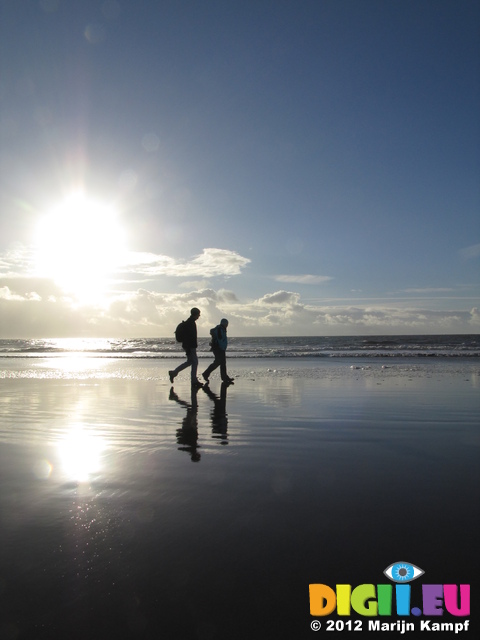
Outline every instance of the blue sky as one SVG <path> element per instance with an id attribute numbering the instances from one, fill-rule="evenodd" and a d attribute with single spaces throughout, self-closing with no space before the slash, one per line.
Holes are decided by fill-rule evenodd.
<path id="1" fill-rule="evenodd" d="M 7 337 L 79 335 L 164 336 L 194 305 L 202 308 L 201 332 L 226 315 L 232 335 L 328 335 L 479 332 L 480 185 L 480 4 L 469 0 L 182 1 L 50 0 L 27 2 L 0 0 L 0 336 Z"/>

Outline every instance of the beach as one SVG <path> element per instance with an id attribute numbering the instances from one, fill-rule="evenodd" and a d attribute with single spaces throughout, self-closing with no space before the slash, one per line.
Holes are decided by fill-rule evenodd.
<path id="1" fill-rule="evenodd" d="M 151 359 L 96 358 L 70 354 L 64 357 L 0 358 L 1 411 L 0 440 L 0 639 L 59 638 L 291 638 L 316 637 L 310 628 L 309 584 L 388 584 L 383 571 L 397 560 L 420 566 L 428 583 L 472 583 L 477 552 L 479 473 L 480 368 L 477 359 L 337 359 L 260 358 L 228 361 L 235 383 L 227 388 L 213 375 L 209 387 L 191 393 L 188 369 L 170 385 L 167 361 Z"/>

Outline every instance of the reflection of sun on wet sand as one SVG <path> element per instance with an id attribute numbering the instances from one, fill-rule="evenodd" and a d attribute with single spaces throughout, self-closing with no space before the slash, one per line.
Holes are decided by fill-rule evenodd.
<path id="1" fill-rule="evenodd" d="M 98 473 L 101 468 L 101 458 L 105 445 L 101 436 L 94 431 L 90 433 L 81 427 L 76 426 L 72 426 L 58 444 L 59 457 L 64 473 L 70 480 L 84 482 L 88 480 L 92 474 Z"/>
<path id="2" fill-rule="evenodd" d="M 166 371 L 155 362 L 88 359 L 88 367 L 68 366 L 61 360 L 38 358 L 34 361 L 3 360 L 0 436 L 0 563 L 2 570 L 2 625 L 23 638 L 71 637 L 73 620 L 77 638 L 86 638 L 93 628 L 99 637 L 137 637 L 147 631 L 153 637 L 193 638 L 208 635 L 227 638 L 302 637 L 302 628 L 310 632 L 308 585 L 312 583 L 381 584 L 385 567 L 400 558 L 411 561 L 431 576 L 441 557 L 442 571 L 453 582 L 469 584 L 478 528 L 479 370 L 475 363 L 405 363 L 382 370 L 382 362 L 352 370 L 350 362 L 297 362 L 286 360 L 230 363 L 237 383 L 228 389 L 215 377 L 208 387 L 191 392 L 189 373 L 177 377 L 172 391 Z M 450 545 L 460 536 L 462 545 Z"/>

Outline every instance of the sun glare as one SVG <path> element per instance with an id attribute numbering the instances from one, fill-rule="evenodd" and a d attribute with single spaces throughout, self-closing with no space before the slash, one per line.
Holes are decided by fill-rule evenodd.
<path id="1" fill-rule="evenodd" d="M 126 252 L 126 236 L 114 207 L 87 199 L 84 194 L 78 193 L 69 197 L 60 205 L 39 220 L 36 236 L 36 269 L 39 276 L 52 278 L 61 288 L 75 296 L 80 302 L 91 301 L 100 301 L 105 293 L 109 277 L 124 260 Z"/>
<path id="2" fill-rule="evenodd" d="M 94 474 L 100 471 L 101 465 L 102 454 L 105 448 L 105 444 L 103 439 L 90 433 L 79 426 L 73 428 L 58 445 L 59 454 L 64 473 L 73 480 L 81 482 L 85 482 Z"/>

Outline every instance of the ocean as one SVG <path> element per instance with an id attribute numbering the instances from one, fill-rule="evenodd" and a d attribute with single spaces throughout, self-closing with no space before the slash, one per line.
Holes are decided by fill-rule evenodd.
<path id="1" fill-rule="evenodd" d="M 334 337 L 253 337 L 247 338 L 237 337 L 229 338 L 228 358 L 426 358 L 480 358 L 480 334 L 464 335 L 362 336 Z M 124 358 L 150 358 L 159 359 L 178 358 L 182 347 L 172 338 L 113 339 L 105 338 L 9 339 L 0 340 L 0 357 L 43 357 L 66 356 L 80 353 L 86 356 Z M 209 339 L 199 337 L 198 357 L 212 357 L 208 345 Z"/>

